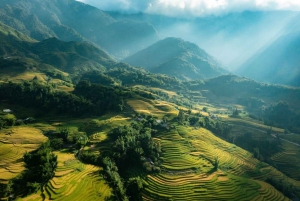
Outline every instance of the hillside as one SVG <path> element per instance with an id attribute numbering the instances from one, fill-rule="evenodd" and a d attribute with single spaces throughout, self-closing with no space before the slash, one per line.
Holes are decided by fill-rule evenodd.
<path id="1" fill-rule="evenodd" d="M 184 80 L 199 79 L 209 78 L 220 75 L 226 72 L 214 58 L 201 49 L 196 45 L 178 38 L 174 38 L 170 37 L 162 40 L 131 56 L 124 59 L 124 61 L 134 66 L 140 66 L 152 72 L 166 74 L 170 76 L 174 76 Z"/>
<path id="2" fill-rule="evenodd" d="M 298 110 L 300 109 L 298 103 L 300 100 L 300 89 L 296 87 L 291 87 L 280 85 L 260 83 L 251 79 L 234 75 L 225 75 L 214 78 L 205 80 L 206 81 L 192 82 L 188 83 L 191 90 L 201 90 L 205 91 L 203 96 L 211 97 L 210 101 L 214 101 L 214 97 L 219 97 L 223 99 L 231 101 L 236 100 L 241 97 L 245 99 L 255 97 L 262 99 L 269 104 L 274 103 L 279 101 L 283 101 L 287 102 L 294 108 Z"/>
<path id="3" fill-rule="evenodd" d="M 237 74 L 241 75 L 260 81 L 278 84 L 282 84 L 296 86 L 300 86 L 300 60 L 299 56 L 300 46 L 300 32 L 298 31 L 283 36 L 279 38 L 265 49 L 259 52 L 251 58 L 239 68 L 236 72 Z"/>
<path id="4" fill-rule="evenodd" d="M 138 21 L 114 19 L 106 13 L 94 7 L 72 0 L 1 0 L 0 5 L 0 200 L 38 201 L 43 200 L 71 201 L 100 200 L 145 201 L 226 200 L 268 200 L 277 201 L 300 200 L 300 134 L 300 88 L 261 83 L 248 78 L 231 75 L 208 53 L 194 44 L 178 38 L 169 37 L 152 44 L 160 38 L 151 23 Z M 123 63 L 115 60 L 126 56 Z"/>
<path id="5" fill-rule="evenodd" d="M 53 84 L 61 83 L 65 87 L 71 85 L 72 81 L 77 82 L 81 79 L 89 79 L 94 83 L 101 83 L 107 85 L 118 85 L 122 82 L 124 85 L 147 84 L 168 88 L 174 88 L 178 89 L 184 87 L 180 80 L 163 75 L 157 75 L 149 72 L 141 68 L 133 67 L 124 63 L 118 63 L 106 52 L 86 42 L 65 42 L 61 41 L 56 38 L 50 38 L 39 42 L 3 24 L 0 24 L 0 42 L 2 46 L 0 50 L 0 73 L 1 71 L 0 80 L 12 81 L 21 80 L 31 80 L 36 77 L 42 82 L 46 82 L 50 79 Z M 66 90 L 72 90 L 71 87 Z"/>
<path id="6" fill-rule="evenodd" d="M 38 42 L 31 38 L 17 31 L 12 28 L 0 23 L 0 42 L 2 45 L 0 52 L 0 55 L 8 62 L 13 60 L 17 58 L 23 57 L 23 63 L 26 58 L 32 59 L 36 62 L 41 62 L 53 66 L 58 69 L 75 75 L 81 72 L 89 71 L 94 70 L 99 70 L 104 71 L 106 67 L 111 65 L 115 63 L 114 59 L 113 59 L 104 51 L 86 42 L 64 42 L 59 40 L 55 38 L 51 38 Z M 1 68 L 9 68 L 4 66 Z M 44 69 L 38 69 L 41 70 L 46 70 Z"/>
<path id="7" fill-rule="evenodd" d="M 189 114 L 187 108 L 181 107 L 184 112 L 185 121 L 189 121 L 191 125 L 184 125 L 179 119 L 178 106 L 165 101 L 147 99 L 136 95 L 126 98 L 124 111 L 115 113 L 109 112 L 103 116 L 85 117 L 44 116 L 29 124 L 25 127 L 14 126 L 13 129 L 5 128 L 0 132 L 0 136 L 4 142 L 8 141 L 15 144 L 0 144 L 1 151 L 5 153 L 8 149 L 12 150 L 13 159 L 10 154 L 6 154 L 4 158 L 0 158 L 1 163 L 7 162 L 9 168 L 5 171 L 5 175 L 11 176 L 11 172 L 23 170 L 12 162 L 21 158 L 23 153 L 17 150 L 29 145 L 21 143 L 18 133 L 26 129 L 33 128 L 42 136 L 42 132 L 53 141 L 61 128 L 69 128 L 69 148 L 61 148 L 53 153 L 58 156 L 58 164 L 53 178 L 40 189 L 30 195 L 24 195 L 23 200 L 39 200 L 43 198 L 55 200 L 72 200 L 84 199 L 87 195 L 90 199 L 116 199 L 122 195 L 126 201 L 126 195 L 142 196 L 142 200 L 199 200 L 210 200 L 214 198 L 218 200 L 288 200 L 287 196 L 299 191 L 300 182 L 291 178 L 269 165 L 256 159 L 253 154 L 239 147 L 220 138 L 223 124 L 206 116 L 198 109 Z M 74 155 L 79 148 L 70 145 L 77 136 L 83 136 L 87 134 L 90 138 L 78 153 Z M 118 178 L 123 178 L 122 184 L 128 188 L 122 193 L 115 184 Z M 19 197 L 29 188 L 24 185 L 17 190 L 15 196 Z M 141 187 L 135 189 L 131 185 L 132 180 L 141 182 Z M 279 191 L 282 186 L 273 187 L 279 184 L 294 187 Z M 152 146 L 155 154 L 147 151 L 146 146 Z M 2 185 L 12 177 L 2 177 Z M 84 93 L 92 98 L 90 91 L 83 90 Z M 111 181 L 110 173 L 116 175 Z M 18 116 L 23 114 L 19 111 L 14 114 Z M 211 105 L 211 109 L 222 109 Z M 140 141 L 142 146 L 135 150 Z M 278 155 L 275 160 L 283 160 Z M 275 183 L 271 186 L 270 177 Z M 159 123 L 163 118 L 166 123 Z M 123 141 L 124 148 L 119 147 Z M 98 162 L 104 157 L 103 163 Z M 109 160 L 116 161 L 110 164 Z M 149 145 L 146 140 L 151 140 Z M 296 146 L 295 153 L 299 150 Z M 9 135 L 11 129 L 13 133 Z M 262 137 L 266 136 L 258 133 Z M 83 192 L 82 188 L 87 188 Z M 194 120 L 197 115 L 198 119 Z M 135 91 L 132 87 L 131 91 Z M 210 131 L 214 128 L 214 132 Z M 146 161 L 145 157 L 149 157 Z"/>
<path id="8" fill-rule="evenodd" d="M 0 2 L 0 10 L 1 22 L 37 40 L 43 40 L 51 37 L 55 37 L 63 41 L 82 41 L 87 40 L 100 46 L 116 57 L 121 58 L 129 55 L 139 50 L 144 48 L 158 40 L 158 36 L 153 26 L 146 22 L 140 23 L 130 21 L 118 22 L 106 13 L 92 6 L 73 0 L 67 0 L 63 1 L 55 0 L 37 1 L 39 0 L 5 0 Z"/>

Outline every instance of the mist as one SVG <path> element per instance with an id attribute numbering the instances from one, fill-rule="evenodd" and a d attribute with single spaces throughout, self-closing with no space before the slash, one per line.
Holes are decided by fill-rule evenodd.
<path id="1" fill-rule="evenodd" d="M 121 11 L 127 13 L 136 13 L 140 12 L 150 14 L 154 14 L 185 18 L 200 17 L 211 15 L 219 16 L 234 12 L 253 11 L 293 10 L 300 10 L 300 2 L 296 0 L 147 0 L 143 1 L 137 0 L 113 0 L 115 1 L 107 0 L 78 0 L 80 1 L 94 6 L 106 11 Z"/>
<path id="2" fill-rule="evenodd" d="M 296 27 L 288 26 L 298 19 L 298 12 L 246 12 L 244 13 L 238 13 L 220 17 L 204 17 L 193 20 L 185 20 L 171 24 L 168 26 L 160 26 L 159 31 L 163 37 L 173 36 L 182 38 L 188 41 L 195 43 L 222 63 L 225 68 L 231 71 L 235 71 L 237 69 L 257 52 L 261 51 L 278 38 L 283 35 L 293 31 Z"/>

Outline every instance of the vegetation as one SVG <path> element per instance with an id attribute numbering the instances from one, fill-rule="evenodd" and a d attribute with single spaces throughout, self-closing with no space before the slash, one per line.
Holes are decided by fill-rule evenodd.
<path id="1" fill-rule="evenodd" d="M 124 103 L 123 98 L 127 98 L 131 94 L 120 88 L 112 88 L 94 84 L 92 85 L 85 81 L 80 82 L 75 89 L 73 94 L 54 90 L 50 85 L 43 85 L 35 81 L 30 82 L 14 83 L 4 83 L 0 84 L 0 94 L 7 94 L 3 97 L 1 97 L 2 100 L 6 100 L 12 103 L 32 107 L 33 105 L 37 109 L 43 109 L 43 113 L 53 111 L 53 107 L 58 114 L 82 115 L 87 113 L 92 114 L 102 114 L 108 111 L 122 111 L 124 107 Z"/>
<path id="2" fill-rule="evenodd" d="M 6 190 L 5 194 L 9 194 L 11 193 L 18 192 L 20 188 L 26 190 L 22 193 L 22 197 L 32 193 L 35 193 L 46 185 L 48 181 L 54 177 L 54 172 L 57 166 L 57 156 L 51 152 L 50 144 L 51 143 L 47 142 L 43 144 L 38 150 L 24 154 L 24 159 L 26 170 L 21 174 L 17 177 L 12 180 L 12 182 Z"/>
<path id="3" fill-rule="evenodd" d="M 299 89 L 258 83 L 252 80 L 231 75 L 217 77 L 203 81 L 199 80 L 189 81 L 198 75 L 213 76 L 223 72 L 216 61 L 202 50 L 192 44 L 176 39 L 167 39 L 158 43 L 166 43 L 163 47 L 175 46 L 171 55 L 162 55 L 149 63 L 168 61 L 152 72 L 166 73 L 171 67 L 176 75 L 180 72 L 181 79 L 160 74 L 153 74 L 140 67 L 133 67 L 124 63 L 118 63 L 104 51 L 86 42 L 63 42 L 55 38 L 84 40 L 79 34 L 105 46 L 110 51 L 120 56 L 128 55 L 136 47 L 124 52 L 124 46 L 136 36 L 140 36 L 139 27 L 144 27 L 151 34 L 154 29 L 146 24 L 135 22 L 116 22 L 98 10 L 91 11 L 89 6 L 83 8 L 81 2 L 67 1 L 77 9 L 68 9 L 59 15 L 54 14 L 66 6 L 65 2 L 45 0 L 39 4 L 35 1 L 23 0 L 29 5 L 44 5 L 38 8 L 49 7 L 48 17 L 41 19 L 39 13 L 32 19 L 26 7 L 16 1 L 10 8 L 16 13 L 16 5 L 23 15 L 17 16 L 6 8 L 0 8 L 1 19 L 24 33 L 42 41 L 36 41 L 0 23 L 0 41 L 3 46 L 0 50 L 0 97 L 1 112 L 4 108 L 14 109 L 13 113 L 0 112 L 0 197 L 4 199 L 45 200 L 190 200 L 285 200 L 289 198 L 299 197 L 300 183 L 298 135 L 292 132 L 299 132 Z M 86 10 L 79 19 L 89 18 L 92 22 L 86 25 L 80 20 L 75 24 L 70 20 L 81 10 Z M 103 41 L 113 37 L 124 35 L 122 43 Z M 198 71 L 197 64 L 212 68 L 207 72 Z M 186 66 L 190 73 L 183 74 L 181 66 Z M 93 36 L 94 29 L 101 29 L 99 36 Z M 133 31 L 127 27 L 134 28 L 135 34 L 123 34 Z M 97 16 L 98 21 L 91 20 L 91 16 Z M 43 19 L 53 21 L 51 25 Z M 121 47 L 114 50 L 116 43 Z M 32 27 L 27 23 L 31 19 Z M 63 18 L 58 26 L 59 18 Z"/>

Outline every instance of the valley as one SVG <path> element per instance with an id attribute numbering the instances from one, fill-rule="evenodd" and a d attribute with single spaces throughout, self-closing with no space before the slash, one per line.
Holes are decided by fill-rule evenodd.
<path id="1" fill-rule="evenodd" d="M 0 200 L 7 201 L 16 200 L 29 201 L 52 200 L 72 201 L 99 200 L 135 201 L 196 200 L 300 200 L 300 102 L 298 44 L 297 12 L 281 11 L 248 11 L 218 16 L 202 16 L 191 19 L 144 13 L 126 13 L 102 10 L 83 2 L 72 0 L 44 0 L 2 0 L 0 7 Z M 270 26 L 264 27 L 272 19 L 278 21 L 278 27 Z M 274 32 L 267 38 L 261 36 L 268 33 L 267 28 Z M 255 37 L 249 26 L 258 32 Z M 252 44 L 259 37 L 256 48 Z M 250 52 L 242 52 L 251 46 Z M 223 64 L 234 63 L 231 67 Z"/>

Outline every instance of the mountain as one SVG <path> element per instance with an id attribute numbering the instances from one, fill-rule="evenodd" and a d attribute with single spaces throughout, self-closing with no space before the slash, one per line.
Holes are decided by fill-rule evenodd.
<path id="1" fill-rule="evenodd" d="M 236 73 L 259 81 L 296 86 L 300 86 L 300 59 L 299 55 L 300 49 L 300 30 L 280 37 L 273 43 L 263 50 L 259 52 L 239 68 Z"/>
<path id="2" fill-rule="evenodd" d="M 73 0 L 46 0 L 42 1 L 34 0 L 4 0 L 0 2 L 0 21 L 5 24 L 37 40 L 43 40 L 48 38 L 55 37 L 64 41 L 89 41 L 103 48 L 115 57 L 120 58 L 124 57 L 144 48 L 157 41 L 159 37 L 153 26 L 146 22 L 124 21 L 117 21 L 108 14 L 92 6 Z"/>
<path id="3" fill-rule="evenodd" d="M 0 23 L 0 43 L 1 45 L 0 54 L 4 59 L 9 60 L 19 59 L 26 62 L 26 59 L 30 59 L 38 63 L 44 63 L 66 72 L 73 74 L 78 74 L 82 72 L 90 71 L 94 70 L 103 71 L 111 65 L 116 63 L 114 59 L 104 51 L 86 42 L 65 42 L 61 41 L 56 38 L 51 38 L 43 40 L 39 42 L 17 31 L 10 27 Z M 44 69 L 38 69 L 43 71 Z"/>
<path id="4" fill-rule="evenodd" d="M 148 21 L 153 25 L 163 38 L 168 37 L 177 37 L 194 43 L 204 49 L 210 54 L 219 60 L 230 70 L 236 69 L 239 67 L 259 50 L 267 44 L 269 44 L 281 35 L 299 28 L 299 12 L 283 11 L 246 11 L 242 12 L 233 12 L 222 15 L 206 15 L 195 18 L 173 17 L 156 14 L 136 13 L 110 12 L 108 13 L 117 20 L 132 20 L 142 22 Z"/>
<path id="5" fill-rule="evenodd" d="M 124 59 L 123 61 L 128 63 L 134 66 L 141 66 L 150 71 L 155 73 L 159 73 L 166 74 L 170 76 L 175 76 L 181 79 L 186 80 L 200 79 L 209 78 L 220 75 L 224 73 L 227 73 L 216 60 L 202 49 L 196 45 L 178 38 L 169 37 L 164 39 L 137 53 L 131 56 Z"/>
<path id="6" fill-rule="evenodd" d="M 17 31 L 6 25 L 0 22 L 0 39 L 1 43 L 7 42 L 12 40 L 23 41 L 33 42 L 37 42 L 37 41 L 33 39 L 28 36 L 21 33 L 22 32 Z"/>
<path id="7" fill-rule="evenodd" d="M 107 85 L 118 85 L 121 83 L 128 86 L 140 84 L 143 85 L 149 85 L 157 87 L 182 89 L 183 87 L 181 80 L 163 75 L 157 75 L 149 72 L 142 68 L 133 67 L 125 63 L 118 63 L 108 54 L 104 51 L 86 42 L 74 42 L 76 41 L 67 42 L 61 41 L 56 38 L 51 38 L 43 40 L 39 42 L 17 31 L 10 27 L 0 23 L 0 80 L 10 81 L 21 80 L 30 80 L 38 74 L 43 81 L 46 77 L 58 79 L 69 82 L 75 81 L 76 82 L 82 79 L 88 79 L 92 82 Z"/>

